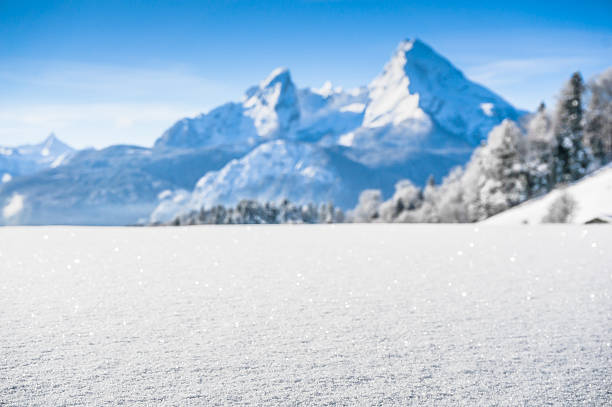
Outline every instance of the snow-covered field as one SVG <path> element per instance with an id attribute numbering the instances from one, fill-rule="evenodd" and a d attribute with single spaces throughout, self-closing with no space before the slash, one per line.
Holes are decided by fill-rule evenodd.
<path id="1" fill-rule="evenodd" d="M 376 225 L 147 228 L 0 228 L 0 405 L 313 405 L 611 405 L 612 395 L 612 228 L 605 226 L 561 226 L 503 227 L 464 225 Z"/>

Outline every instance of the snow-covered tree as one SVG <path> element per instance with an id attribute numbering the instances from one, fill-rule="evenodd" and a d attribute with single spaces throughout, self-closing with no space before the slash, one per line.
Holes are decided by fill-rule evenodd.
<path id="1" fill-rule="evenodd" d="M 555 145 L 555 139 L 553 131 L 552 120 L 546 109 L 545 103 L 541 103 L 536 113 L 528 117 L 525 124 L 527 135 L 524 151 L 522 153 L 524 157 L 528 191 L 530 196 L 537 195 L 549 191 L 552 187 L 552 182 L 553 152 Z"/>
<path id="2" fill-rule="evenodd" d="M 422 203 L 420 208 L 416 217 L 418 222 L 431 223 L 436 223 L 440 221 L 440 217 L 438 213 L 438 190 L 434 176 L 430 175 L 424 188 L 422 194 Z"/>
<path id="3" fill-rule="evenodd" d="M 431 219 L 444 223 L 457 223 L 472 222 L 469 218 L 465 200 L 465 192 L 463 185 L 464 170 L 460 167 L 455 167 L 444 180 L 441 185 L 435 191 L 431 191 L 433 204 L 427 207 L 429 214 L 423 210 L 423 220 L 427 215 Z"/>
<path id="4" fill-rule="evenodd" d="M 407 222 L 412 222 L 417 221 L 417 218 L 411 214 L 422 204 L 422 191 L 409 180 L 400 180 L 395 186 L 395 191 L 393 196 L 388 200 L 382 203 L 379 208 L 379 216 L 381 221 L 386 222 L 392 222 L 396 221 Z"/>
<path id="5" fill-rule="evenodd" d="M 584 133 L 583 122 L 583 100 L 584 84 L 580 73 L 575 72 L 561 92 L 556 112 L 555 125 L 556 148 L 555 148 L 553 177 L 555 183 L 562 182 L 569 182 L 580 178 L 585 174 L 590 162 L 590 154 L 584 143 L 583 137 Z"/>
<path id="6" fill-rule="evenodd" d="M 328 203 L 324 203 L 320 205 L 319 209 L 318 218 L 318 223 L 342 223 L 344 220 L 344 213 L 338 208 L 334 207 L 333 203 L 329 202 Z"/>
<path id="7" fill-rule="evenodd" d="M 500 212 L 523 201 L 527 196 L 527 184 L 522 157 L 520 152 L 523 135 L 517 124 L 510 120 L 505 120 L 489 133 L 487 144 L 476 150 L 467 166 L 461 181 L 464 192 L 463 200 L 466 206 L 467 218 L 472 221 L 481 220 Z"/>
<path id="8" fill-rule="evenodd" d="M 586 142 L 591 149 L 594 156 L 602 166 L 612 160 L 612 68 L 609 68 L 590 82 L 588 86 L 590 93 L 588 108 L 586 112 L 586 121 L 585 136 Z"/>
<path id="9" fill-rule="evenodd" d="M 362 191 L 359 197 L 358 204 L 350 214 L 353 221 L 356 222 L 370 222 L 377 219 L 379 216 L 379 210 L 382 199 L 381 190 L 368 189 L 363 191 Z"/>
<path id="10" fill-rule="evenodd" d="M 290 223 L 338 223 L 344 221 L 344 213 L 339 208 L 335 208 L 331 203 L 324 204 L 319 207 L 313 204 L 296 205 L 285 199 L 280 204 L 270 203 L 262 204 L 254 200 L 242 200 L 234 207 L 226 207 L 220 204 L 209 209 L 202 208 L 198 211 L 194 211 L 175 218 L 168 224 L 175 225 L 218 224 L 267 224 Z"/>
<path id="11" fill-rule="evenodd" d="M 566 192 L 564 192 L 553 201 L 548 210 L 548 213 L 543 217 L 542 222 L 547 223 L 566 223 L 570 222 L 575 211 L 577 207 L 577 203 L 573 197 Z"/>

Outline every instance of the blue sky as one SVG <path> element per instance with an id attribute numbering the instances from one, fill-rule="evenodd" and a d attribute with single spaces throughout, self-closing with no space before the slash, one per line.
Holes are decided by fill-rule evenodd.
<path id="1" fill-rule="evenodd" d="M 296 85 L 320 87 L 327 79 L 337 86 L 350 87 L 366 84 L 379 73 L 400 40 L 419 36 L 476 81 L 486 85 L 519 107 L 533 110 L 541 100 L 554 105 L 556 92 L 573 71 L 578 70 L 587 78 L 612 65 L 612 1 L 447 1 L 427 2 L 405 1 L 112 1 L 52 1 L 0 0 L 0 145 L 12 145 L 41 140 L 51 131 L 74 146 L 104 146 L 117 143 L 149 145 L 178 118 L 197 114 L 225 102 L 239 99 L 248 87 L 259 82 L 277 66 L 289 67 Z"/>

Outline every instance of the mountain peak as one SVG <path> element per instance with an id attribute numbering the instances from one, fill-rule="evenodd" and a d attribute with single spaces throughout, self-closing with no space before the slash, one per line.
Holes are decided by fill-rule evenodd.
<path id="1" fill-rule="evenodd" d="M 448 71 L 462 76 L 463 74 L 444 57 L 435 51 L 431 46 L 416 37 L 415 39 L 407 39 L 399 43 L 393 56 L 387 65 L 400 65 L 408 77 L 415 73 L 422 75 L 429 73 L 434 73 L 441 70 Z"/>
<path id="2" fill-rule="evenodd" d="M 416 39 L 407 39 L 409 38 L 402 40 L 398 45 L 396 49 L 396 53 L 402 52 L 406 52 L 411 50 L 415 43 L 416 42 L 420 42 L 420 40 Z"/>
<path id="3" fill-rule="evenodd" d="M 59 140 L 56 136 L 54 132 L 51 132 L 44 141 L 43 144 L 53 143 L 54 142 L 59 141 Z"/>
<path id="4" fill-rule="evenodd" d="M 43 142 L 39 145 L 41 149 L 41 154 L 44 156 L 60 154 L 67 152 L 73 151 L 73 148 L 63 142 L 52 132 L 47 137 Z"/>
<path id="5" fill-rule="evenodd" d="M 488 130 L 506 117 L 514 119 L 518 116 L 516 110 L 500 97 L 489 90 L 468 80 L 460 70 L 426 43 L 418 39 L 411 39 L 400 42 L 395 52 L 378 77 L 369 84 L 370 100 L 365 113 L 364 125 L 368 127 L 380 127 L 388 125 L 412 125 L 420 123 L 419 128 L 430 131 L 430 125 L 435 124 L 444 132 L 462 136 L 472 145 L 476 145 L 485 138 Z"/>
<path id="6" fill-rule="evenodd" d="M 274 70 L 265 80 L 260 83 L 259 87 L 253 87 L 247 91 L 243 105 L 245 109 L 245 115 L 253 119 L 254 125 L 259 135 L 267 138 L 271 138 L 287 134 L 297 125 L 300 115 L 296 88 L 291 79 L 289 70 L 281 67 Z"/>
<path id="7" fill-rule="evenodd" d="M 288 68 L 282 67 L 278 67 L 271 72 L 265 80 L 261 82 L 260 87 L 265 88 L 271 87 L 278 83 L 287 84 L 292 82 L 290 72 Z"/>

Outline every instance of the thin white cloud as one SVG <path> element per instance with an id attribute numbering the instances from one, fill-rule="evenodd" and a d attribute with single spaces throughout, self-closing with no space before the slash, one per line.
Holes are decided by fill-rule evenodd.
<path id="1" fill-rule="evenodd" d="M 529 79 L 537 76 L 562 72 L 569 70 L 576 70 L 582 66 L 594 63 L 596 60 L 590 58 L 578 57 L 537 57 L 539 58 L 517 59 L 510 59 L 497 61 L 481 65 L 466 68 L 466 75 L 476 82 L 482 83 L 488 86 L 494 86 L 520 84 Z"/>
<path id="2" fill-rule="evenodd" d="M 152 96 L 158 99 L 166 98 L 171 99 L 180 98 L 188 100 L 201 99 L 203 103 L 210 102 L 212 98 L 219 99 L 237 92 L 231 84 L 209 80 L 187 69 L 180 67 L 161 69 L 152 68 L 148 69 L 109 65 L 86 64 L 75 62 L 44 62 L 40 63 L 30 62 L 23 67 L 9 61 L 8 63 L 0 64 L 0 81 L 19 84 L 22 89 L 27 89 L 29 97 L 46 97 L 55 90 L 61 90 L 61 94 L 56 94 L 58 99 L 67 94 L 68 97 L 85 96 L 98 100 L 139 100 Z"/>

